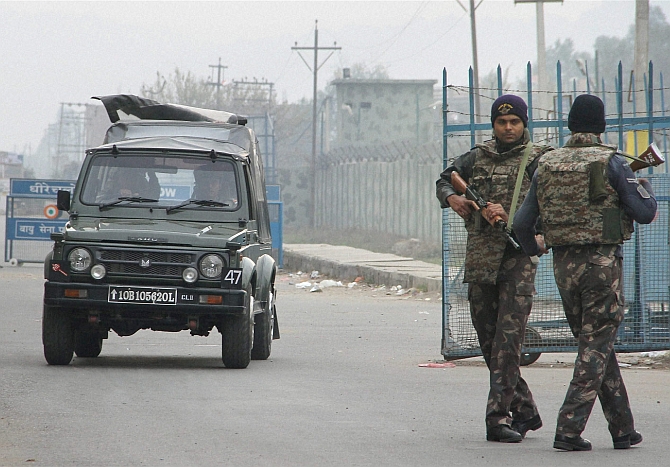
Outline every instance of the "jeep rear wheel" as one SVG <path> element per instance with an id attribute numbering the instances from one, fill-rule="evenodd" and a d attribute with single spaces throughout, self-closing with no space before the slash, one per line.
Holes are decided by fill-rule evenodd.
<path id="1" fill-rule="evenodd" d="M 95 358 L 101 353 L 103 342 L 102 334 L 94 331 L 78 330 L 75 332 L 74 343 L 74 351 L 78 358 Z"/>
<path id="2" fill-rule="evenodd" d="M 45 360 L 51 365 L 68 365 L 71 361 L 73 357 L 74 347 L 74 332 L 71 320 L 61 309 L 44 304 L 43 308 L 42 327 L 42 336 Z"/>
<path id="3" fill-rule="evenodd" d="M 274 305 L 271 305 L 272 299 L 270 299 L 267 309 L 262 313 L 255 316 L 254 337 L 253 346 L 251 356 L 253 360 L 264 360 L 268 359 L 271 353 L 271 346 L 273 338 L 275 309 Z"/>
<path id="4" fill-rule="evenodd" d="M 222 360 L 224 365 L 228 368 L 235 368 L 240 369 L 245 368 L 249 365 L 251 358 L 252 346 L 254 338 L 253 305 L 253 298 L 251 294 L 251 287 L 247 287 L 246 293 L 244 313 L 240 316 L 228 316 L 224 318 L 221 334 L 222 334 Z"/>

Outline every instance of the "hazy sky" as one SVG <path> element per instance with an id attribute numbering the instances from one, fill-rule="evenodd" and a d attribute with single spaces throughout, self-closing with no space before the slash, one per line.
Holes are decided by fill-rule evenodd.
<path id="1" fill-rule="evenodd" d="M 312 95 L 312 73 L 291 46 L 313 46 L 315 22 L 318 18 L 319 46 L 341 46 L 319 70 L 319 88 L 332 78 L 335 69 L 361 63 L 385 65 L 393 79 L 436 79 L 441 84 L 442 68 L 447 67 L 450 84 L 467 85 L 467 70 L 472 61 L 469 15 L 456 0 L 387 2 L 383 1 L 267 2 L 250 0 L 213 2 L 10 2 L 0 1 L 0 150 L 28 153 L 35 150 L 50 123 L 56 123 L 61 102 L 92 103 L 90 96 L 120 93 L 139 93 L 140 85 L 153 83 L 158 71 L 167 76 L 177 68 L 200 77 L 210 77 L 210 67 L 221 57 L 226 80 L 263 79 L 274 83 L 280 100 L 295 101 Z M 483 0 L 476 11 L 480 77 L 499 65 L 510 70 L 511 78 L 525 77 L 526 62 L 537 60 L 535 4 L 514 4 L 514 0 Z M 559 39 L 572 38 L 578 51 L 591 51 L 597 35 L 624 36 L 635 17 L 635 0 L 566 0 L 562 3 L 545 3 L 545 33 L 547 47 Z M 670 19 L 670 0 L 651 0 L 651 6 L 659 5 Z M 301 53 L 310 64 L 313 60 L 310 50 Z M 467 8 L 470 0 L 460 0 Z M 329 53 L 320 51 L 321 60 Z"/>

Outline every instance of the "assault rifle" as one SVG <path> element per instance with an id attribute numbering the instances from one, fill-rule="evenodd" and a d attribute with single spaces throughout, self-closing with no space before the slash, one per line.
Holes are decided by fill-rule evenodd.
<path id="1" fill-rule="evenodd" d="M 655 143 L 652 142 L 642 154 L 637 157 L 631 156 L 627 154 L 622 154 L 631 159 L 630 166 L 634 172 L 644 168 L 657 166 L 665 162 L 665 160 L 661 152 Z"/>
<path id="2" fill-rule="evenodd" d="M 513 245 L 515 249 L 519 250 L 520 246 L 510 235 L 507 229 L 507 223 L 497 214 L 489 220 L 487 202 L 472 186 L 468 185 L 456 171 L 451 171 L 451 183 L 455 190 L 461 194 L 464 194 L 467 199 L 475 202 L 477 211 L 481 211 L 482 215 L 491 225 L 502 233 L 507 240 Z"/>

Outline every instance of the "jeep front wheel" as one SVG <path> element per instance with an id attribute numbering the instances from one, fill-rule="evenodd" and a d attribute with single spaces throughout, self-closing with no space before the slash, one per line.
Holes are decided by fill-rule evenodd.
<path id="1" fill-rule="evenodd" d="M 268 359 L 271 353 L 271 346 L 273 338 L 275 310 L 275 308 L 272 304 L 272 294 L 270 294 L 270 299 L 266 310 L 264 310 L 261 314 L 255 315 L 254 336 L 253 346 L 251 354 L 252 359 L 257 360 L 264 360 Z"/>
<path id="2" fill-rule="evenodd" d="M 48 364 L 53 365 L 68 365 L 71 361 L 73 357 L 74 347 L 74 331 L 70 317 L 60 309 L 46 305 L 43 306 L 42 329 L 42 338 L 45 358 Z"/>
<path id="3" fill-rule="evenodd" d="M 233 368 L 240 369 L 245 368 L 249 365 L 251 358 L 252 346 L 254 339 L 253 304 L 253 298 L 251 294 L 251 287 L 247 287 L 246 293 L 244 313 L 240 316 L 228 316 L 224 318 L 221 332 L 222 336 L 222 360 L 224 365 L 228 368 Z"/>

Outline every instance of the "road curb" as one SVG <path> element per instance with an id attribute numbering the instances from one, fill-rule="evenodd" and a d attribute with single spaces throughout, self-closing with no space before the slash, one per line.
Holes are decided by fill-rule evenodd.
<path id="1" fill-rule="evenodd" d="M 441 266 L 391 254 L 374 253 L 369 251 L 345 246 L 338 246 L 322 244 L 284 244 L 283 249 L 284 270 L 295 272 L 299 271 L 310 272 L 316 269 L 321 274 L 343 281 L 352 281 L 361 276 L 366 283 L 378 285 L 399 285 L 405 288 L 413 288 L 424 291 L 441 291 L 442 285 L 442 277 Z"/>

